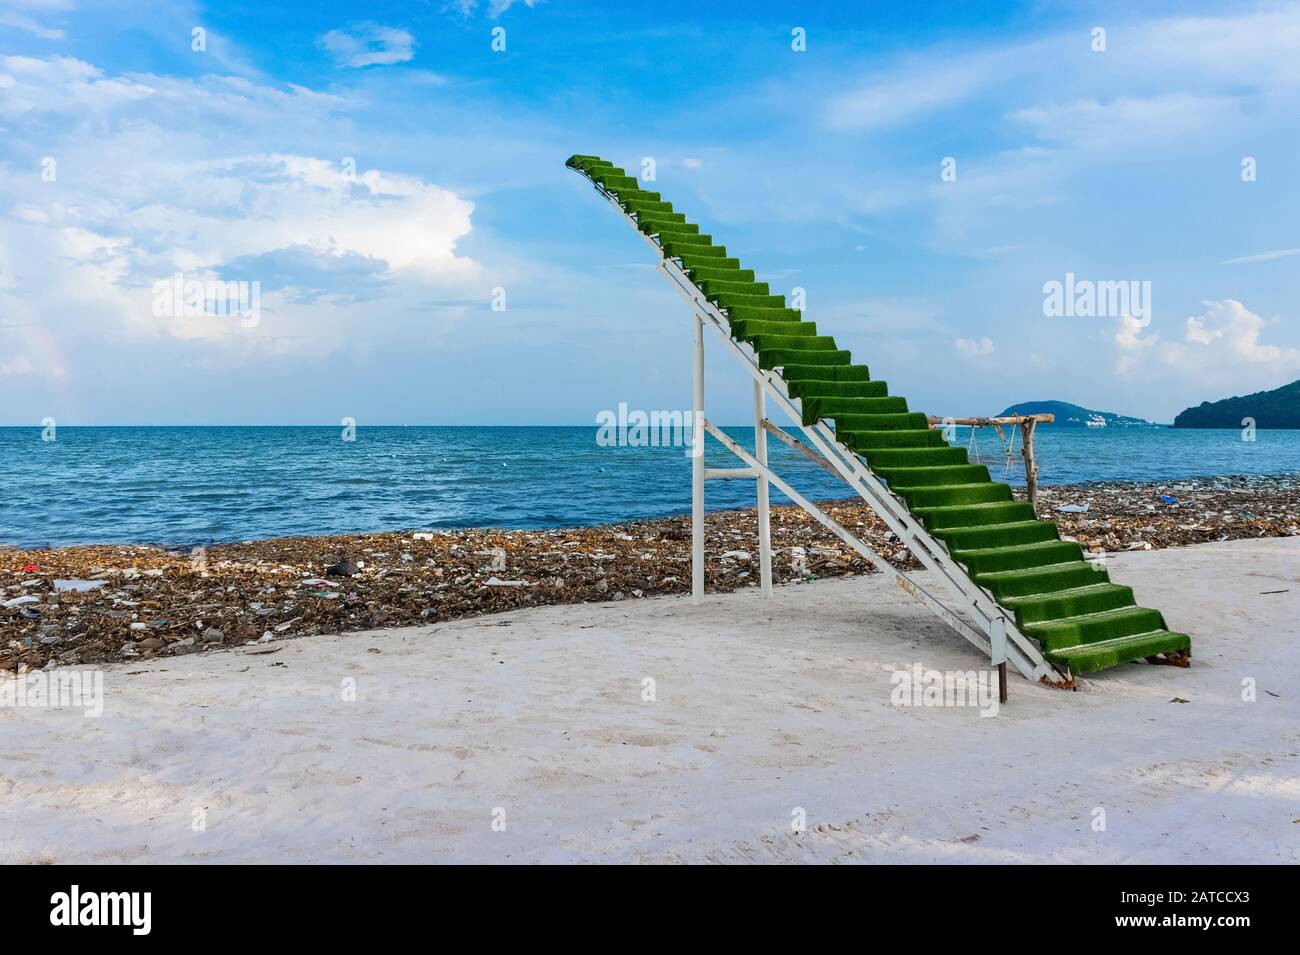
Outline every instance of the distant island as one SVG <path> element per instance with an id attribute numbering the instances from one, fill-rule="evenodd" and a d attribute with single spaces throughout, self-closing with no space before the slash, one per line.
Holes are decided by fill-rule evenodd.
<path id="1" fill-rule="evenodd" d="M 1256 429 L 1300 429 L 1300 379 L 1273 390 L 1203 403 L 1198 406 L 1186 409 L 1177 415 L 1174 422 L 1175 428 L 1241 428 L 1245 419 L 1253 419 Z"/>
<path id="2" fill-rule="evenodd" d="M 1071 403 L 1059 401 L 1030 401 L 1013 405 L 1002 412 L 1000 416 L 1010 416 L 1049 413 L 1055 416 L 1054 426 L 1071 427 L 1163 427 L 1148 420 L 1089 409 Z"/>

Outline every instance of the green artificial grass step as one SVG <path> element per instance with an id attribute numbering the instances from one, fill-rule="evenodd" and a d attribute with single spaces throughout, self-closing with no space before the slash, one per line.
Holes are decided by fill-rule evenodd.
<path id="1" fill-rule="evenodd" d="M 661 242 L 661 247 L 666 257 L 677 258 L 684 256 L 689 256 L 693 259 L 700 258 L 727 258 L 725 246 L 711 246 L 712 236 L 674 237 Z"/>
<path id="2" fill-rule="evenodd" d="M 1054 593 L 1002 598 L 999 602 L 1005 607 L 1014 611 L 1019 625 L 1023 627 L 1032 623 L 1101 612 L 1133 606 L 1135 602 L 1131 587 L 1105 582 L 1100 582 L 1058 591 Z"/>
<path id="3" fill-rule="evenodd" d="M 847 436 L 852 433 L 866 433 L 882 430 L 919 430 L 927 427 L 927 419 L 925 414 L 917 412 L 905 413 L 841 415 L 835 419 L 837 435 L 841 441 L 847 441 Z"/>
<path id="4" fill-rule="evenodd" d="M 880 398 L 889 396 L 887 382 L 877 380 L 843 381 L 811 379 L 791 380 L 787 379 L 787 389 L 790 396 L 803 399 L 836 397 L 851 398 Z M 732 326 L 736 324 L 733 319 Z"/>
<path id="5" fill-rule="evenodd" d="M 746 294 L 730 292 L 724 292 L 710 297 L 721 307 L 729 309 L 734 307 L 785 308 L 785 297 L 781 295 L 757 294 Z"/>
<path id="6" fill-rule="evenodd" d="M 614 168 L 613 164 L 597 157 L 574 155 L 565 164 L 582 172 L 590 177 L 594 173 L 605 169 Z"/>
<path id="7" fill-rule="evenodd" d="M 754 270 L 736 268 L 732 269 L 708 268 L 703 267 L 688 270 L 691 280 L 697 283 L 701 281 L 752 282 L 755 278 Z M 777 311 L 787 311 L 785 310 L 773 310 Z"/>
<path id="8" fill-rule="evenodd" d="M 931 535 L 947 543 L 950 551 L 964 551 L 1015 546 L 1057 540 L 1059 536 L 1055 523 L 1049 521 L 1027 520 L 1007 523 L 962 527 L 953 527 L 933 530 Z"/>
<path id="9" fill-rule="evenodd" d="M 977 577 L 990 572 L 1031 568 L 1074 561 L 1082 561 L 1082 551 L 1077 541 L 1049 540 L 1024 545 L 951 551 L 951 555 Z"/>
<path id="10" fill-rule="evenodd" d="M 1045 657 L 1051 662 L 1069 667 L 1072 674 L 1091 672 L 1163 653 L 1168 654 L 1190 651 L 1191 640 L 1186 634 L 1158 629 L 1102 641 L 1068 647 L 1045 653 Z"/>
<path id="11" fill-rule="evenodd" d="M 891 447 L 858 449 L 858 453 L 867 460 L 869 466 L 875 469 L 888 469 L 964 465 L 968 463 L 966 449 L 961 447 L 949 447 L 945 445 L 935 445 L 918 447 Z M 884 401 L 892 399 L 872 399 Z"/>
<path id="12" fill-rule="evenodd" d="M 596 174 L 594 178 L 604 186 L 606 190 L 617 193 L 621 190 L 630 190 L 639 189 L 639 182 L 635 177 L 603 171 Z"/>
<path id="13" fill-rule="evenodd" d="M 691 223 L 652 219 L 648 218 L 638 218 L 638 225 L 641 231 L 648 235 L 658 235 L 662 238 L 670 236 L 689 235 L 697 234 L 699 230 L 699 225 Z"/>
<path id="14" fill-rule="evenodd" d="M 711 299 L 722 293 L 743 295 L 770 296 L 769 283 L 753 281 L 748 282 L 738 281 L 719 281 L 692 277 L 696 285 Z"/>
<path id="15" fill-rule="evenodd" d="M 1034 508 L 1026 502 L 1012 501 L 996 501 L 966 505 L 912 508 L 913 514 L 921 518 L 930 530 L 951 527 L 966 527 L 1035 519 Z"/>
<path id="16" fill-rule="evenodd" d="M 759 367 L 765 371 L 790 364 L 810 365 L 815 364 L 828 365 L 847 365 L 851 363 L 851 355 L 847 350 L 825 351 L 816 351 L 793 348 L 775 348 L 759 352 Z"/>
<path id="17" fill-rule="evenodd" d="M 666 214 L 674 211 L 671 203 L 657 199 L 658 194 L 652 194 L 648 193 L 634 198 L 622 197 L 622 206 L 628 212 L 639 216 L 644 215 Z"/>
<path id="18" fill-rule="evenodd" d="M 726 311 L 730 322 L 741 320 L 753 320 L 779 322 L 798 322 L 802 320 L 802 313 L 798 310 L 786 308 L 768 308 L 744 306 L 733 306 Z"/>
<path id="19" fill-rule="evenodd" d="M 864 365 L 850 365 L 833 367 L 788 365 L 784 369 L 782 377 L 788 383 L 804 380 L 833 381 L 870 381 L 870 369 Z"/>
<path id="20" fill-rule="evenodd" d="M 637 219 L 638 226 L 644 231 L 647 224 L 675 223 L 686 224 L 686 218 L 684 214 L 679 212 L 649 212 L 644 215 L 638 214 Z M 697 225 L 694 231 L 698 231 Z"/>
<path id="21" fill-rule="evenodd" d="M 960 485 L 917 487 L 892 486 L 891 490 L 903 498 L 910 508 L 968 505 L 998 501 L 1008 501 L 1013 499 L 1010 486 L 1004 483 L 982 482 L 975 482 Z M 924 420 L 924 415 L 917 414 Z"/>
<path id="22" fill-rule="evenodd" d="M 810 396 L 802 399 L 803 424 L 812 424 L 823 418 L 833 418 L 838 422 L 841 417 L 854 419 L 866 415 L 899 414 L 908 413 L 906 399 L 898 396 L 852 397 L 831 396 Z M 964 453 L 960 462 L 964 463 Z"/>
<path id="23" fill-rule="evenodd" d="M 1131 606 L 1101 612 L 1084 614 L 1027 624 L 1021 628 L 1026 635 L 1037 639 L 1044 650 L 1057 650 L 1083 643 L 1094 643 L 1145 632 L 1165 629 L 1164 619 L 1158 611 L 1148 608 Z"/>
<path id="24" fill-rule="evenodd" d="M 625 189 L 619 193 L 618 198 L 620 204 L 625 208 L 631 203 L 663 203 L 671 206 L 671 203 L 667 203 L 659 192 L 642 188 Z"/>
<path id="25" fill-rule="evenodd" d="M 990 480 L 987 466 L 974 464 L 921 467 L 875 468 L 878 475 L 888 482 L 891 487 L 910 487 L 945 486 L 960 484 L 976 483 Z"/>
<path id="26" fill-rule="evenodd" d="M 763 334 L 753 337 L 752 343 L 759 352 L 782 349 L 797 349 L 803 351 L 836 351 L 836 346 L 833 337 L 820 335 L 802 336 L 784 330 L 781 334 Z M 786 326 L 792 323 L 781 323 Z"/>
<path id="27" fill-rule="evenodd" d="M 716 254 L 706 249 L 702 249 L 696 254 L 689 252 L 675 256 L 671 255 L 667 257 L 679 259 L 684 270 L 690 273 L 697 269 L 739 269 L 739 259 L 727 257 L 723 254 L 723 250 L 717 250 Z"/>
<path id="28" fill-rule="evenodd" d="M 759 336 L 773 336 L 784 337 L 793 336 L 802 338 L 816 337 L 816 324 L 811 322 L 763 321 L 733 320 L 730 324 L 731 335 L 735 338 L 748 341 L 754 340 Z"/>
<path id="29" fill-rule="evenodd" d="M 661 242 L 661 247 L 667 250 L 670 246 L 675 249 L 683 249 L 692 254 L 725 255 L 725 251 L 715 253 L 711 251 L 705 253 L 703 249 L 723 249 L 723 246 L 714 246 L 712 234 L 693 234 L 691 235 L 672 235 L 665 241 Z"/>
<path id="30" fill-rule="evenodd" d="M 1109 582 L 1109 576 L 1102 563 L 1076 560 L 1067 562 L 1030 568 L 1000 571 L 974 575 L 975 582 L 988 588 L 998 600 L 1023 596 L 1050 594 L 1094 583 Z"/>
<path id="31" fill-rule="evenodd" d="M 845 431 L 837 428 L 836 434 L 840 441 L 852 450 L 857 451 L 861 448 L 879 449 L 886 448 L 910 448 L 939 446 L 943 444 L 942 434 L 930 428 L 907 430 L 902 429 Z"/>

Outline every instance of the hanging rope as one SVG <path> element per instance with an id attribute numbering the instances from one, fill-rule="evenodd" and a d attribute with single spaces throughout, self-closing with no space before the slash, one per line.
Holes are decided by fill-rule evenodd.
<path id="1" fill-rule="evenodd" d="M 1019 457 L 1023 457 L 1023 452 L 1019 453 L 1015 450 L 1016 436 L 1020 429 L 1013 430 L 1009 439 L 1003 431 L 1000 424 L 992 424 L 1002 444 L 1004 456 L 1004 467 L 1003 476 L 1005 477 L 1009 475 L 1012 462 Z"/>
<path id="2" fill-rule="evenodd" d="M 931 427 L 944 426 L 946 434 L 949 427 L 964 426 L 972 428 L 967 447 L 968 458 L 974 463 L 981 463 L 977 429 L 984 426 L 994 427 L 1002 444 L 1004 459 L 1004 476 L 1009 475 L 1011 463 L 1018 458 L 1024 462 L 1028 500 L 1033 504 L 1037 485 L 1037 465 L 1034 454 L 1033 437 L 1035 426 L 1040 423 L 1052 423 L 1055 419 L 1053 415 L 1052 414 L 1010 415 L 996 418 L 979 417 L 963 418 L 939 418 L 931 415 L 928 420 Z M 1020 434 L 1020 448 L 1017 450 L 1014 432 L 1009 439 L 1002 430 L 1001 425 L 1013 426 Z M 954 438 L 948 443 L 956 445 L 955 429 Z"/>

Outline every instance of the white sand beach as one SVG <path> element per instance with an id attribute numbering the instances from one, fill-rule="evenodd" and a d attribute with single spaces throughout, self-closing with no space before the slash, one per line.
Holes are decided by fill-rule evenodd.
<path id="1" fill-rule="evenodd" d="M 973 707 L 897 707 L 891 703 L 891 672 L 901 667 L 972 671 L 982 664 L 975 650 L 879 575 L 783 587 L 767 602 L 755 591 L 712 597 L 696 608 L 684 597 L 547 607 L 437 625 L 330 636 L 106 667 L 103 716 L 37 706 L 0 708 L 0 860 L 7 863 L 232 862 L 851 862 L 1296 863 L 1300 833 L 1300 538 L 1231 542 L 1115 556 L 1112 578 L 1134 586 L 1139 603 L 1162 608 L 1172 628 L 1193 634 L 1191 669 L 1131 664 L 1091 676 L 1073 693 L 1010 678 L 1010 701 L 991 719 Z M 1242 700 L 1245 679 L 1255 680 L 1254 702 Z M 645 678 L 654 680 L 654 701 L 642 699 Z M 799 809 L 808 829 L 791 831 Z"/>

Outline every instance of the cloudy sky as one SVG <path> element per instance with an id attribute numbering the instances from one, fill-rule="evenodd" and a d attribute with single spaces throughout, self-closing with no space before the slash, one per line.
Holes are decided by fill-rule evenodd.
<path id="1" fill-rule="evenodd" d="M 653 157 L 658 189 L 781 290 L 806 288 L 809 315 L 922 410 L 941 415 L 991 414 L 1016 401 L 1053 398 L 1166 421 L 1189 403 L 1280 386 L 1300 374 L 1300 4 L 1161 3 L 952 5 L 775 3 L 616 5 L 570 0 L 340 4 L 0 0 L 0 424 L 279 423 L 591 424 L 601 408 L 678 409 L 689 402 L 690 320 L 639 239 L 562 163 L 572 152 L 597 153 L 634 170 Z M 1150 282 L 1148 314 L 1045 315 L 1044 285 L 1070 275 L 1080 282 Z M 156 282 L 183 279 L 260 282 L 258 320 L 159 306 Z M 716 354 L 710 362 L 710 416 L 742 422 L 750 400 L 742 378 Z M 505 311 L 492 310 L 493 289 L 505 290 Z"/>

